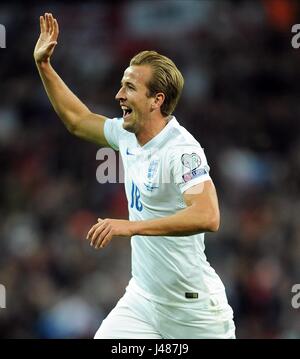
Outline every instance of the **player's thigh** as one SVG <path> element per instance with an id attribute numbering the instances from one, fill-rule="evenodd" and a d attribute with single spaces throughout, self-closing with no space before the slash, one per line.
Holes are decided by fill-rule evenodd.
<path id="1" fill-rule="evenodd" d="M 124 296 L 119 301 L 116 306 L 103 321 L 93 339 L 161 339 L 160 334 L 155 329 L 151 323 L 147 318 L 147 314 L 144 317 L 142 309 L 145 304 L 143 303 L 139 303 L 137 299 L 135 302 L 130 293 L 126 292 Z M 135 309 L 132 304 L 134 301 Z"/>

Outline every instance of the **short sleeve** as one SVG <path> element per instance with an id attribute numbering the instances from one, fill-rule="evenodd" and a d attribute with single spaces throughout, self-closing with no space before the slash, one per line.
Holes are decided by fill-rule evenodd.
<path id="1" fill-rule="evenodd" d="M 179 187 L 181 193 L 185 192 L 186 190 L 195 185 L 203 182 L 207 180 L 211 179 L 209 174 L 210 168 L 207 161 L 203 148 L 199 145 L 194 145 L 178 146 L 172 151 L 171 158 L 171 172 L 172 172 L 175 184 Z"/>
<path id="2" fill-rule="evenodd" d="M 119 150 L 119 144 L 121 135 L 124 130 L 122 125 L 123 123 L 123 119 L 121 118 L 112 118 L 114 119 L 107 118 L 104 125 L 104 135 L 107 141 L 113 149 L 118 150 Z"/>

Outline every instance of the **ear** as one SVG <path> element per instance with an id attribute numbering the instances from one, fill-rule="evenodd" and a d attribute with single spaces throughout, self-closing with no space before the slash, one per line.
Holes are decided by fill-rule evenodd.
<path id="1" fill-rule="evenodd" d="M 165 94 L 163 93 L 157 93 L 153 99 L 153 104 L 152 102 L 151 109 L 154 110 L 159 109 L 162 105 L 165 99 Z"/>

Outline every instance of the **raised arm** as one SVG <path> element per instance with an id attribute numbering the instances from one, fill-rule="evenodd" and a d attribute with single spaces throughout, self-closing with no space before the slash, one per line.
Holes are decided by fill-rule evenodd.
<path id="1" fill-rule="evenodd" d="M 34 50 L 34 59 L 47 94 L 54 109 L 69 131 L 73 134 L 84 139 L 98 144 L 102 146 L 109 146 L 104 135 L 104 124 L 106 117 L 91 112 L 75 95 L 66 85 L 53 68 L 50 63 L 50 59 L 57 44 L 59 29 L 57 21 L 51 14 L 45 12 L 45 16 L 40 16 L 40 35 Z"/>

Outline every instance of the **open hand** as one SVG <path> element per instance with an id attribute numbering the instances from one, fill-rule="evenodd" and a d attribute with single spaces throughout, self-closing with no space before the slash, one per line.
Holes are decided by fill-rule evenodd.
<path id="1" fill-rule="evenodd" d="M 52 54 L 57 43 L 58 33 L 59 35 L 59 29 L 57 21 L 52 15 L 51 13 L 45 13 L 44 16 L 40 16 L 40 32 L 41 30 L 40 36 L 36 44 L 34 51 L 34 58 L 37 63 L 48 62 Z"/>
<path id="2" fill-rule="evenodd" d="M 114 236 L 132 236 L 133 234 L 131 228 L 133 223 L 127 220 L 109 219 L 102 219 L 98 218 L 98 222 L 91 228 L 87 235 L 86 239 L 90 241 L 90 245 L 96 248 L 96 249 L 106 247 Z"/>

